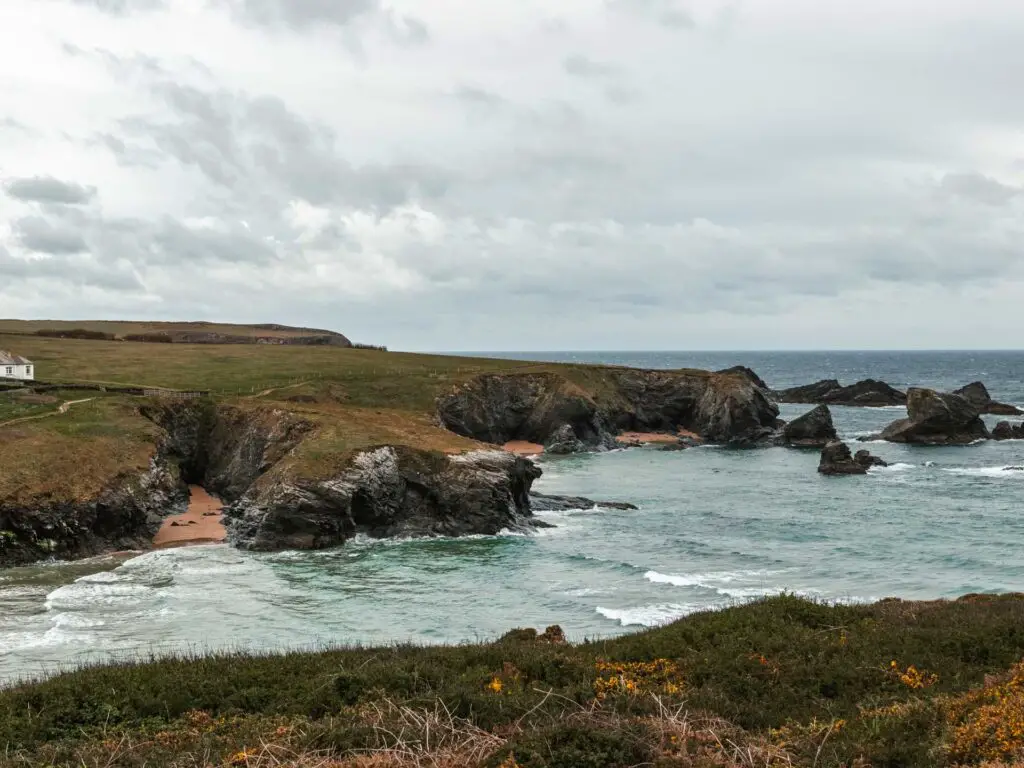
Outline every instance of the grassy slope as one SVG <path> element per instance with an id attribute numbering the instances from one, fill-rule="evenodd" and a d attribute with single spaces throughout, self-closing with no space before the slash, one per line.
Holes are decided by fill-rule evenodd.
<path id="1" fill-rule="evenodd" d="M 93 320 L 81 321 L 32 320 L 0 319 L 0 333 L 23 334 L 33 334 L 41 330 L 55 330 L 67 332 L 78 329 L 107 333 L 119 337 L 131 334 L 170 332 L 183 331 L 217 333 L 236 336 L 286 338 L 335 333 L 318 329 L 283 327 L 273 329 L 257 327 L 253 325 L 199 322 L 163 322 L 97 321 Z"/>
<path id="2" fill-rule="evenodd" d="M 1024 673 L 999 679 L 1024 656 L 1024 600 L 1017 596 L 932 603 L 883 602 L 872 606 L 822 606 L 785 595 L 738 608 L 692 616 L 662 629 L 573 647 L 520 640 L 449 648 L 400 647 L 290 654 L 280 657 L 224 656 L 94 668 L 0 693 L 0 764 L 169 765 L 278 764 L 290 753 L 307 755 L 294 765 L 456 766 L 489 765 L 572 768 L 628 766 L 939 766 L 1024 755 Z M 347 759 L 376 750 L 378 762 Z M 682 750 L 704 754 L 703 761 L 682 759 Z"/>
<path id="3" fill-rule="evenodd" d="M 51 382 L 84 382 L 213 391 L 220 400 L 244 407 L 274 406 L 294 411 L 320 425 L 282 469 L 309 476 L 323 476 L 342 467 L 355 449 L 384 444 L 400 444 L 455 453 L 476 445 L 434 424 L 434 403 L 438 394 L 481 373 L 555 371 L 594 393 L 608 384 L 602 368 L 337 348 L 300 346 L 149 344 L 0 335 L 0 349 L 9 349 L 34 360 L 39 379 Z M 8 462 L 0 472 L 0 499 L 21 496 L 34 485 L 43 494 L 90 489 L 115 475 L 121 461 L 130 467 L 152 454 L 154 431 L 134 412 L 138 399 L 100 393 L 95 403 L 73 407 L 69 413 L 0 429 L 0 453 Z M 20 405 L 0 394 L 0 421 L 53 410 L 57 407 Z M 114 435 L 123 432 L 133 438 L 113 452 Z M 60 399 L 88 398 L 95 393 L 69 393 Z M 108 419 L 105 439 L 97 439 L 103 420 Z M 72 460 L 78 441 L 81 461 Z M 75 429 L 80 420 L 91 425 L 88 429 Z"/>

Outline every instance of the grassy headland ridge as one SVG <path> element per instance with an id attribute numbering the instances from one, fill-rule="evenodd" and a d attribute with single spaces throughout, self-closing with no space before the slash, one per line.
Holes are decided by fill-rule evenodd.
<path id="1" fill-rule="evenodd" d="M 336 768 L 474 767 L 507 768 L 752 768 L 756 766 L 854 767 L 1011 766 L 1024 759 L 1024 597 L 1009 594 L 924 603 L 889 600 L 867 606 L 826 606 L 785 595 L 722 611 L 697 614 L 659 629 L 604 641 L 567 645 L 559 632 L 513 631 L 497 642 L 455 647 L 386 647 L 265 656 L 221 655 L 96 667 L 0 691 L 0 766 L 332 766 Z"/>

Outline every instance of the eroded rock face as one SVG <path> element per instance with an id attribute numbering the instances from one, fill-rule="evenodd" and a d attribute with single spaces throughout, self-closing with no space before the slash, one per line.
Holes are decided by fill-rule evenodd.
<path id="1" fill-rule="evenodd" d="M 832 476 L 837 475 L 862 475 L 867 473 L 868 467 L 862 462 L 855 459 L 847 445 L 838 439 L 827 444 L 822 451 L 818 469 L 819 473 Z"/>
<path id="2" fill-rule="evenodd" d="M 983 382 L 977 381 L 955 390 L 953 394 L 959 395 L 978 408 L 979 412 L 996 415 L 1024 415 L 1023 411 L 1014 406 L 994 401 Z"/>
<path id="3" fill-rule="evenodd" d="M 531 508 L 533 512 L 580 510 L 599 508 L 618 510 L 638 510 L 637 506 L 628 502 L 596 501 L 583 497 L 553 495 L 538 493 L 530 493 Z"/>
<path id="4" fill-rule="evenodd" d="M 503 451 L 479 451 L 454 457 L 402 448 L 384 447 L 358 454 L 349 468 L 332 478 L 320 481 L 292 480 L 260 481 L 227 510 L 226 523 L 230 542 L 245 550 L 318 549 L 336 546 L 360 533 L 376 538 L 403 536 L 457 536 L 475 534 L 493 535 L 503 530 L 533 526 L 528 492 L 541 471 L 528 460 Z"/>
<path id="5" fill-rule="evenodd" d="M 821 404 L 856 407 L 876 407 L 904 405 L 907 400 L 907 395 L 884 382 L 872 379 L 866 379 L 849 386 L 842 386 L 836 379 L 827 379 L 808 385 L 775 391 L 775 397 L 779 402 Z"/>
<path id="6" fill-rule="evenodd" d="M 680 428 L 695 432 L 708 441 L 735 444 L 752 443 L 769 438 L 774 433 L 778 411 L 767 392 L 741 373 L 712 374 L 698 371 L 647 371 L 628 369 L 602 369 L 601 382 L 593 395 L 557 374 L 494 374 L 481 376 L 438 398 L 438 415 L 442 424 L 456 433 L 498 445 L 516 439 L 553 446 L 560 450 L 601 450 L 616 447 L 615 434 L 624 431 L 676 433 Z"/>
<path id="7" fill-rule="evenodd" d="M 804 448 L 824 448 L 829 442 L 839 439 L 829 409 L 827 405 L 819 405 L 811 411 L 799 417 L 786 425 L 782 431 L 782 443 L 793 447 Z"/>
<path id="8" fill-rule="evenodd" d="M 991 435 L 992 439 L 1001 441 L 1005 440 L 1020 439 L 1024 439 L 1024 423 L 1012 424 L 1006 421 L 1000 421 L 993 429 Z"/>
<path id="9" fill-rule="evenodd" d="M 854 460 L 866 468 L 877 467 L 886 467 L 890 465 L 885 461 L 880 458 L 875 456 L 865 449 L 860 449 L 854 455 Z"/>
<path id="10" fill-rule="evenodd" d="M 94 498 L 77 502 L 34 505 L 28 509 L 0 503 L 0 568 L 30 563 L 49 558 L 72 559 L 92 556 L 115 550 L 149 548 L 164 516 L 184 511 L 188 501 L 187 488 L 182 484 L 174 466 L 158 456 L 152 460 L 148 469 L 140 474 L 124 474 Z"/>
<path id="11" fill-rule="evenodd" d="M 977 406 L 960 395 L 941 393 L 926 388 L 911 388 L 908 392 L 908 418 L 896 421 L 884 429 L 880 437 L 891 442 L 933 445 L 962 445 L 989 438 L 989 433 Z"/>

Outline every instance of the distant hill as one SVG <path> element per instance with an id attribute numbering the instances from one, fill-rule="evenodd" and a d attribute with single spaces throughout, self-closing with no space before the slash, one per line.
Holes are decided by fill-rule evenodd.
<path id="1" fill-rule="evenodd" d="M 100 340 L 117 340 L 158 343 L 227 344 L 267 344 L 352 347 L 352 342 L 342 334 L 329 330 L 273 324 L 232 324 L 201 321 L 175 322 L 97 321 L 93 320 L 73 321 L 0 319 L 0 333 Z"/>

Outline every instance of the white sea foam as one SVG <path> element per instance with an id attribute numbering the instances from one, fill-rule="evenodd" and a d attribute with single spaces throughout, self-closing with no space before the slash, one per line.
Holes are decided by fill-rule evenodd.
<path id="1" fill-rule="evenodd" d="M 92 606 L 123 606 L 139 604 L 151 599 L 154 590 L 144 585 L 123 583 L 92 583 L 80 581 L 60 587 L 47 595 L 45 602 L 46 609 L 51 611 L 82 610 Z"/>
<path id="2" fill-rule="evenodd" d="M 617 622 L 622 626 L 637 626 L 654 627 L 668 623 L 684 616 L 698 609 L 700 606 L 676 604 L 659 604 L 621 609 L 614 609 L 602 607 L 597 607 L 596 612 L 604 617 Z"/>
<path id="3" fill-rule="evenodd" d="M 898 462 L 884 467 L 880 466 L 870 468 L 869 471 L 877 473 L 894 472 L 901 472 L 913 469 L 917 466 L 916 465 L 907 463 Z"/>
<path id="4" fill-rule="evenodd" d="M 686 574 L 664 574 L 651 570 L 644 574 L 645 579 L 656 584 L 667 584 L 675 586 L 699 586 L 717 590 L 725 594 L 729 593 L 720 586 L 740 581 L 748 582 L 762 579 L 779 573 L 775 571 L 739 571 L 717 572 L 705 572 Z"/>
<path id="5" fill-rule="evenodd" d="M 943 469 L 943 471 L 952 474 L 964 476 L 983 477 L 1003 479 L 1024 480 L 1024 466 L 996 466 L 992 467 L 953 468 Z"/>

